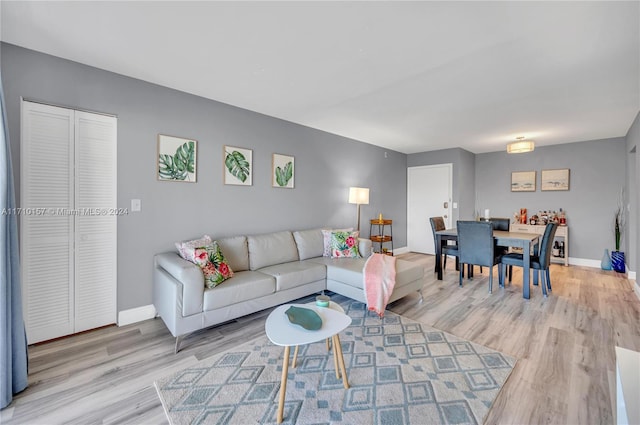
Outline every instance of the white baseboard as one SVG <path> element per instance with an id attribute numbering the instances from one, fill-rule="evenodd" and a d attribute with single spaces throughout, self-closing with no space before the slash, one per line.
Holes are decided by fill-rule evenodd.
<path id="1" fill-rule="evenodd" d="M 408 247 L 404 246 L 406 247 L 397 248 L 393 250 L 393 252 L 394 256 L 403 254 L 408 253 L 410 252 L 408 248 Z"/>
<path id="2" fill-rule="evenodd" d="M 637 272 L 628 270 L 627 272 L 627 276 L 629 280 L 636 280 L 636 273 Z"/>
<path id="3" fill-rule="evenodd" d="M 600 268 L 601 266 L 601 260 L 585 259 L 581 258 L 569 257 L 569 264 L 572 265 L 589 267 L 596 268 Z"/>
<path id="4" fill-rule="evenodd" d="M 640 300 L 640 286 L 638 282 L 636 280 L 633 284 L 633 288 L 636 295 Z"/>
<path id="5" fill-rule="evenodd" d="M 142 321 L 154 318 L 156 315 L 156 310 L 153 304 L 144 306 L 118 312 L 118 326 L 123 326 Z"/>

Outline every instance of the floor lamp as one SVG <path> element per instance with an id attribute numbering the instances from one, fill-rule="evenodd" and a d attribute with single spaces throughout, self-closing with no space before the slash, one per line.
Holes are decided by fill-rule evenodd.
<path id="1" fill-rule="evenodd" d="M 351 187 L 349 189 L 349 204 L 357 204 L 357 230 L 360 231 L 360 205 L 364 204 L 367 205 L 369 204 L 369 188 Z"/>

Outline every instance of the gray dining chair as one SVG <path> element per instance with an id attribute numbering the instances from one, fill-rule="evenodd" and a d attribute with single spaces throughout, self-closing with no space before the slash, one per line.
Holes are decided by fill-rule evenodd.
<path id="1" fill-rule="evenodd" d="M 443 263 L 443 271 L 446 267 L 447 256 L 450 255 L 456 257 L 456 270 L 458 270 L 459 264 L 458 257 L 459 259 L 459 254 L 457 245 L 448 244 L 448 241 L 443 241 L 441 248 L 442 255 L 444 256 Z M 437 241 L 436 232 L 442 230 L 446 230 L 446 228 L 443 217 L 430 217 L 430 222 L 433 234 L 434 242 L 434 248 L 437 248 Z M 437 262 L 434 268 L 435 273 L 437 267 Z"/>
<path id="2" fill-rule="evenodd" d="M 489 293 L 492 293 L 493 275 L 493 265 L 499 265 L 499 280 L 500 286 L 503 286 L 503 277 L 501 259 L 502 255 L 501 251 L 496 251 L 493 233 L 493 228 L 491 222 L 473 221 L 457 221 L 458 249 L 460 257 L 460 264 L 459 285 L 462 286 L 463 276 L 462 271 L 465 263 L 470 267 L 476 265 L 489 267 Z"/>
<path id="3" fill-rule="evenodd" d="M 510 218 L 489 217 L 491 218 L 480 217 L 480 221 L 487 221 L 491 222 L 494 230 L 510 231 Z M 496 246 L 496 250 L 500 250 L 504 254 L 509 252 L 509 247 L 500 247 Z M 511 281 L 512 275 L 512 269 L 511 265 L 508 269 L 509 281 Z M 480 272 L 482 272 L 482 268 L 480 268 Z"/>
<path id="4" fill-rule="evenodd" d="M 557 223 L 548 223 L 538 249 L 534 255 L 530 255 L 530 266 L 534 271 L 534 285 L 538 285 L 538 272 L 542 275 L 541 284 L 543 296 L 547 298 L 547 289 L 550 293 L 552 290 L 550 278 L 550 270 L 549 270 L 552 245 L 558 225 Z M 501 264 L 510 267 L 514 266 L 524 267 L 524 258 L 522 253 L 509 253 L 502 256 Z M 509 281 L 511 284 L 511 276 L 509 276 Z"/>

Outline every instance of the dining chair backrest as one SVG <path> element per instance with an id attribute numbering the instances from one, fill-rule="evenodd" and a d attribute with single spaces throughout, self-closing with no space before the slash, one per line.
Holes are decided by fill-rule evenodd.
<path id="1" fill-rule="evenodd" d="M 558 225 L 557 223 L 547 223 L 540 245 L 539 259 L 541 268 L 543 270 L 548 268 L 550 264 L 550 259 L 554 237 L 557 229 Z"/>
<path id="2" fill-rule="evenodd" d="M 498 230 L 509 231 L 510 227 L 510 219 L 508 218 L 496 218 L 492 217 L 488 219 L 482 217 L 481 216 L 480 221 L 487 221 L 492 223 L 493 227 L 494 230 Z"/>
<path id="3" fill-rule="evenodd" d="M 436 231 L 445 230 L 446 228 L 443 217 L 431 217 L 430 220 L 431 225 L 435 238 L 435 233 Z"/>
<path id="4" fill-rule="evenodd" d="M 460 254 L 460 262 L 464 264 L 471 264 L 490 267 L 494 265 L 494 247 L 493 228 L 491 222 L 475 221 L 457 221 L 457 231 L 458 247 Z"/>

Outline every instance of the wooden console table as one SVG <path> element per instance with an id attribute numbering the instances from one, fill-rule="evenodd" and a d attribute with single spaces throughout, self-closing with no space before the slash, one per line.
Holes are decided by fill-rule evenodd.
<path id="1" fill-rule="evenodd" d="M 564 242 L 564 256 L 554 257 L 553 254 L 550 258 L 552 263 L 559 263 L 569 266 L 569 231 L 568 226 L 558 226 L 554 238 L 563 238 Z M 544 234 L 546 226 L 543 225 L 510 224 L 510 232 L 535 233 L 540 235 Z"/>

